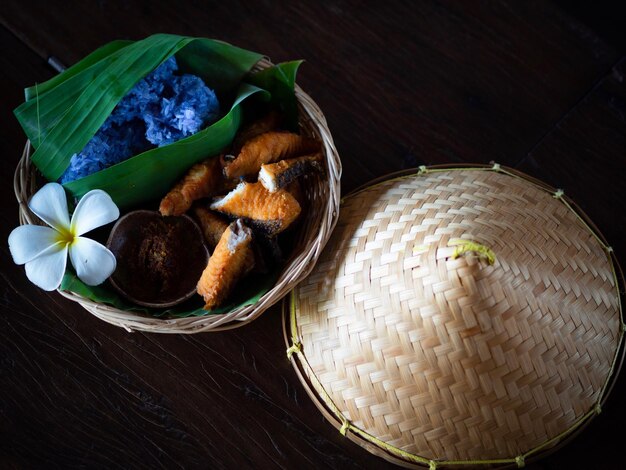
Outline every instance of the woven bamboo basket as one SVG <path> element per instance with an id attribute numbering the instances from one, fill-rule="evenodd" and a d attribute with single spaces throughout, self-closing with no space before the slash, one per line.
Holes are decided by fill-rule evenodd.
<path id="1" fill-rule="evenodd" d="M 465 168 L 431 167 L 376 182 L 344 198 L 337 227 L 311 275 L 296 287 L 289 302 L 284 301 L 286 352 L 309 395 L 328 420 L 343 434 L 377 455 L 405 467 L 508 466 L 516 468 L 553 450 L 583 428 L 601 409 L 624 359 L 624 325 L 619 286 L 624 280 L 612 250 L 594 226 L 564 193 L 498 164 Z"/>
<path id="2" fill-rule="evenodd" d="M 105 304 L 94 302 L 72 292 L 58 291 L 63 296 L 78 303 L 95 316 L 107 322 L 124 328 L 129 331 L 137 330 L 160 333 L 193 333 L 231 329 L 242 326 L 253 320 L 293 289 L 298 282 L 305 278 L 315 264 L 337 221 L 340 196 L 341 163 L 324 115 L 313 99 L 296 84 L 295 92 L 298 103 L 300 132 L 304 135 L 317 138 L 322 142 L 325 165 L 325 176 L 307 178 L 304 182 L 305 194 L 309 203 L 309 207 L 299 225 L 292 254 L 283 268 L 274 286 L 254 304 L 241 307 L 226 314 L 171 319 L 159 318 L 136 312 L 121 310 Z M 28 200 L 38 189 L 37 172 L 30 160 L 32 146 L 27 142 L 14 174 L 14 190 L 19 206 L 19 224 L 39 224 L 43 223 L 28 209 Z M 273 65 L 269 60 L 263 59 L 255 67 L 256 71 Z"/>

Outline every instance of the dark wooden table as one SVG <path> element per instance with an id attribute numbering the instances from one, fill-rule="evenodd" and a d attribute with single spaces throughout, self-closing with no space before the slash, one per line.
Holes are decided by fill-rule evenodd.
<path id="1" fill-rule="evenodd" d="M 55 75 L 50 58 L 70 65 L 103 43 L 118 38 L 138 39 L 157 32 L 213 37 L 267 54 L 273 61 L 306 58 L 297 81 L 323 108 L 343 162 L 343 192 L 385 173 L 422 164 L 495 161 L 524 171 L 566 191 L 599 226 L 626 267 L 625 215 L 626 185 L 626 60 L 623 45 L 594 21 L 585 23 L 584 7 L 572 14 L 547 1 L 433 2 L 366 2 L 357 0 L 292 2 L 64 1 L 9 0 L 0 7 L 0 148 L 1 182 L 0 239 L 5 240 L 18 222 L 12 178 L 25 138 L 11 111 L 23 100 L 22 89 Z M 324 420 L 304 391 L 285 356 L 278 305 L 251 324 L 236 331 L 185 336 L 131 333 L 105 323 L 56 293 L 45 293 L 28 282 L 23 269 L 12 264 L 6 241 L 1 244 L 0 349 L 0 468 L 78 467 L 97 468 L 389 468 L 393 467 L 347 440 Z M 600 416 L 569 445 L 529 468 L 618 468 L 623 461 L 626 379 L 623 374 Z M 619 24 L 608 9 L 609 24 Z"/>

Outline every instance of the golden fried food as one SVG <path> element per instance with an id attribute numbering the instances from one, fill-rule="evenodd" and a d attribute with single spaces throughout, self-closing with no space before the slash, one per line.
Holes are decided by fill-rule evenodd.
<path id="1" fill-rule="evenodd" d="M 262 164 L 272 163 L 287 158 L 291 158 L 300 155 L 313 153 L 320 150 L 320 142 L 309 138 L 303 137 L 293 133 L 281 131 L 270 131 L 257 136 L 245 143 L 241 150 L 234 160 L 225 162 L 224 171 L 225 176 L 230 179 L 234 179 L 251 175 L 256 175 L 261 168 Z"/>
<path id="2" fill-rule="evenodd" d="M 160 213 L 165 216 L 170 215 L 181 215 L 189 209 L 194 201 L 204 197 L 212 196 L 233 188 L 236 185 L 223 178 L 220 159 L 216 157 L 212 157 L 192 166 L 185 175 L 166 195 L 161 201 L 159 209 Z"/>
<path id="3" fill-rule="evenodd" d="M 251 244 L 253 239 L 252 230 L 245 226 L 241 220 L 237 220 L 229 225 L 222 235 L 197 285 L 197 291 L 203 298 L 205 303 L 204 310 L 210 310 L 219 306 L 232 291 L 238 281 L 251 270 L 254 264 L 254 255 Z"/>
<path id="4" fill-rule="evenodd" d="M 240 154 L 239 153 L 246 142 L 264 133 L 278 129 L 282 119 L 280 114 L 276 111 L 271 111 L 263 117 L 251 123 L 242 129 L 236 136 L 231 147 L 231 153 L 234 155 Z"/>
<path id="5" fill-rule="evenodd" d="M 213 252 L 219 241 L 222 235 L 228 227 L 229 223 L 216 213 L 201 205 L 195 205 L 193 209 L 194 218 L 198 223 L 204 235 L 205 241 L 210 251 Z"/>
<path id="6" fill-rule="evenodd" d="M 261 165 L 258 179 L 263 185 L 267 189 L 271 192 L 273 192 L 288 185 L 299 177 L 311 171 L 322 171 L 322 153 L 316 153 L 316 154 L 282 160 L 276 163 Z"/>
<path id="7" fill-rule="evenodd" d="M 284 190 L 280 190 L 270 193 L 260 182 L 254 183 L 241 182 L 236 188 L 225 196 L 216 200 L 209 207 L 232 218 L 244 218 L 254 228 L 267 235 L 274 235 L 281 232 L 297 219 L 301 211 L 300 205 L 292 194 Z"/>

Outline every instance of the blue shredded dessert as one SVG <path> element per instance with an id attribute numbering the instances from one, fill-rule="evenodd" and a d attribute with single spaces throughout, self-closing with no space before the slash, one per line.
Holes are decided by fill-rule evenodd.
<path id="1" fill-rule="evenodd" d="M 220 110 L 215 92 L 206 85 L 201 78 L 190 74 L 176 74 L 178 67 L 176 59 L 172 56 L 136 84 L 120 101 L 111 114 L 92 138 L 79 153 L 73 155 L 67 168 L 59 181 L 65 183 L 79 179 L 118 163 L 156 146 L 163 146 L 194 134 L 219 118 Z"/>

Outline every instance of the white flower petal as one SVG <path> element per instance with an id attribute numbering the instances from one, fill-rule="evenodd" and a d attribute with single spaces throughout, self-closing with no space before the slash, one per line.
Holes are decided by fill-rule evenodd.
<path id="1" fill-rule="evenodd" d="M 14 262 L 19 265 L 29 262 L 53 245 L 58 242 L 59 232 L 49 227 L 34 225 L 24 225 L 16 228 L 11 232 L 8 239 L 9 247 Z"/>
<path id="2" fill-rule="evenodd" d="M 41 188 L 29 201 L 29 207 L 38 217 L 57 230 L 62 231 L 69 229 L 69 219 L 67 201 L 65 191 L 61 185 L 57 183 L 48 183 Z"/>
<path id="3" fill-rule="evenodd" d="M 101 226 L 109 223 L 117 219 L 120 215 L 119 210 L 108 194 L 101 190 L 92 190 L 83 196 L 80 200 L 76 208 L 72 217 L 71 227 L 75 236 L 79 236 Z"/>
<path id="4" fill-rule="evenodd" d="M 88 285 L 98 285 L 105 281 L 114 271 L 116 267 L 116 259 L 112 252 L 99 243 L 87 238 L 81 237 L 77 237 L 70 248 L 70 259 L 79 278 Z"/>
<path id="5" fill-rule="evenodd" d="M 57 289 L 61 283 L 65 271 L 67 259 L 67 244 L 59 242 L 51 246 L 37 257 L 26 263 L 25 268 L 26 274 L 29 280 L 39 287 L 47 291 L 51 291 Z"/>

